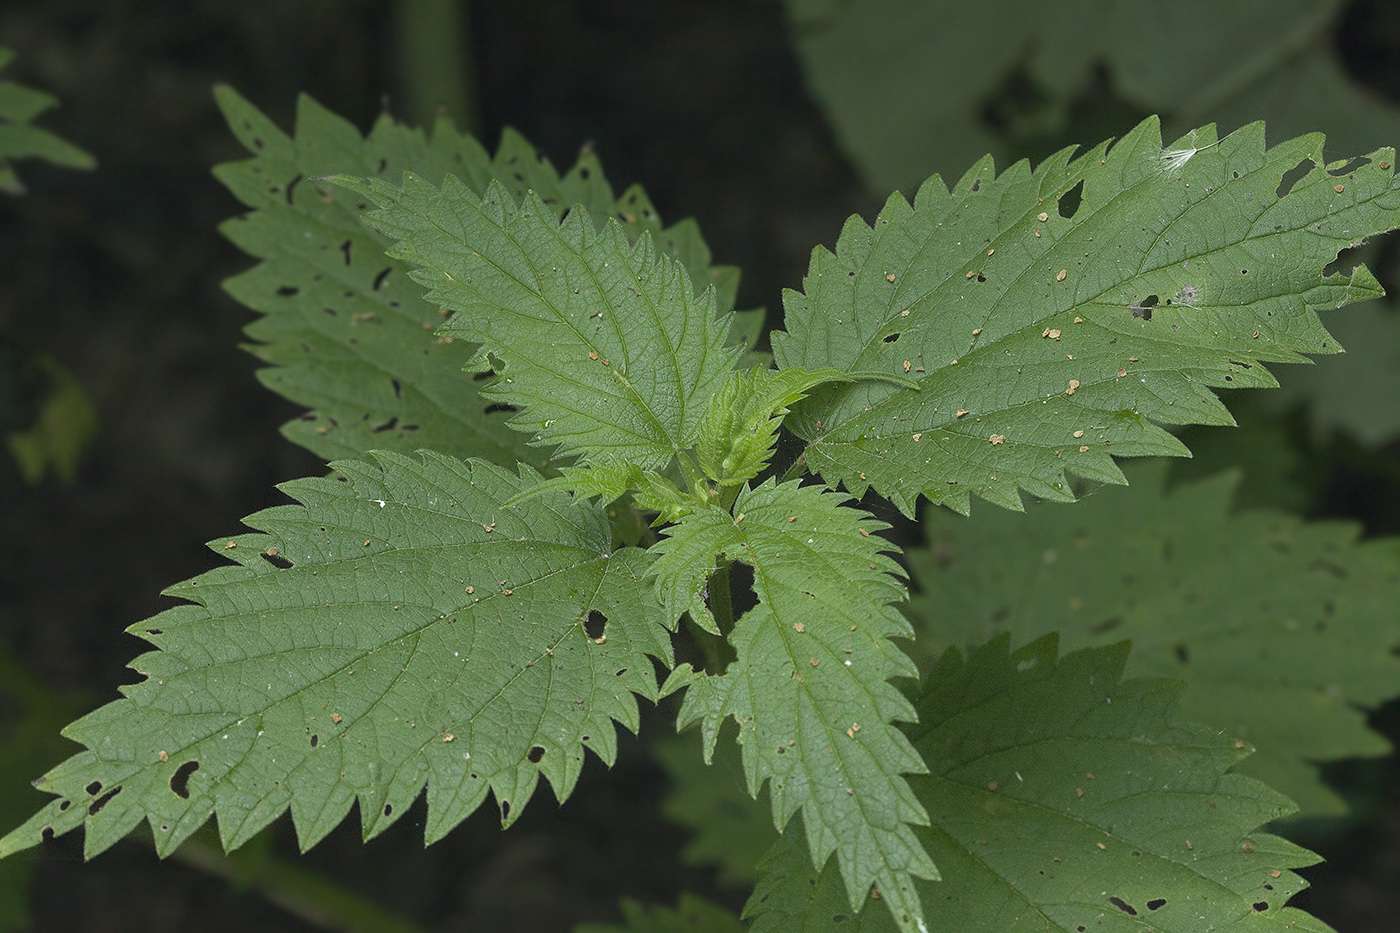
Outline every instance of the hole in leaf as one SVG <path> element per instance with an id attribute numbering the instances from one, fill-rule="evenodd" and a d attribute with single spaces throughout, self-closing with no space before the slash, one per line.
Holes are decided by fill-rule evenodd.
<path id="1" fill-rule="evenodd" d="M 190 795 L 188 786 L 191 775 L 201 767 L 197 761 L 187 761 L 181 765 L 172 776 L 169 783 L 172 791 L 179 797 L 183 799 L 189 799 Z"/>
<path id="2" fill-rule="evenodd" d="M 390 804 L 385 804 L 382 812 L 385 817 L 391 816 L 393 812 L 393 806 Z"/>
<path id="3" fill-rule="evenodd" d="M 71 805 L 71 801 L 65 799 L 60 803 L 59 808 L 60 812 L 66 811 Z"/>
<path id="4" fill-rule="evenodd" d="M 1150 910 L 1155 911 L 1166 905 L 1167 901 L 1165 898 L 1157 898 L 1150 900 L 1146 903 L 1146 907 Z"/>
<path id="5" fill-rule="evenodd" d="M 117 785 L 110 790 L 91 804 L 88 809 L 89 815 L 94 815 L 102 810 L 122 789 L 122 785 Z"/>
<path id="6" fill-rule="evenodd" d="M 759 598 L 754 586 L 755 575 L 752 567 L 746 564 L 736 562 L 730 568 L 730 582 L 731 600 L 733 608 L 733 617 L 737 619 L 750 610 L 757 606 Z"/>
<path id="7" fill-rule="evenodd" d="M 293 296 L 299 293 L 299 288 L 295 286 L 283 285 L 276 290 L 276 295 L 283 297 L 288 297 Z"/>
<path id="8" fill-rule="evenodd" d="M 1084 183 L 1081 179 L 1077 184 L 1059 198 L 1057 211 L 1062 218 L 1071 219 L 1077 212 L 1082 201 Z"/>
<path id="9" fill-rule="evenodd" d="M 1281 199 L 1289 194 L 1296 183 L 1312 171 L 1317 165 L 1310 159 L 1303 159 L 1295 167 L 1284 174 L 1276 190 L 1276 196 Z"/>
<path id="10" fill-rule="evenodd" d="M 398 424 L 398 418 L 395 416 L 390 418 L 387 422 L 375 426 L 371 429 L 372 433 L 382 433 L 394 429 Z"/>
<path id="11" fill-rule="evenodd" d="M 883 343 L 890 344 L 896 342 L 900 339 L 901 335 L 899 332 L 895 332 L 888 335 L 883 338 Z"/>
<path id="12" fill-rule="evenodd" d="M 148 635 L 158 636 L 163 634 L 163 630 L 159 629 L 147 629 L 146 632 Z"/>
<path id="13" fill-rule="evenodd" d="M 1128 904 L 1122 899 L 1116 896 L 1110 896 L 1108 901 L 1122 911 L 1132 916 L 1137 916 L 1137 911 L 1132 906 Z"/>
<path id="14" fill-rule="evenodd" d="M 1264 912 L 1269 909 L 1269 905 L 1267 901 L 1261 901 L 1253 903 L 1252 908 L 1257 912 Z"/>
<path id="15" fill-rule="evenodd" d="M 260 555 L 265 561 L 279 569 L 291 569 L 294 565 L 292 561 L 278 553 L 276 548 L 272 548 Z"/>
<path id="16" fill-rule="evenodd" d="M 351 264 L 352 240 L 347 239 L 340 245 L 339 249 L 343 253 L 345 265 L 348 266 Z"/>
<path id="17" fill-rule="evenodd" d="M 588 638 L 596 640 L 603 637 L 608 619 L 605 615 L 597 610 L 590 610 L 587 617 L 584 621 L 584 630 Z"/>
<path id="18" fill-rule="evenodd" d="M 396 398 L 401 398 L 402 396 L 401 383 L 396 379 L 391 379 L 391 384 Z"/>
<path id="19" fill-rule="evenodd" d="M 545 753 L 545 749 L 541 746 L 536 745 L 531 748 L 527 755 L 527 759 L 532 763 L 537 764 L 543 757 Z"/>
<path id="20" fill-rule="evenodd" d="M 91 796 L 95 796 L 102 791 L 103 784 L 99 781 L 94 781 L 85 787 L 86 792 Z"/>
<path id="21" fill-rule="evenodd" d="M 54 837 L 54 832 L 52 826 L 45 826 L 41 832 L 41 840 L 44 842 L 50 842 Z"/>
<path id="22" fill-rule="evenodd" d="M 483 413 L 487 415 L 498 412 L 511 413 L 519 412 L 519 408 L 511 404 L 503 403 L 492 403 L 484 408 Z"/>
<path id="23" fill-rule="evenodd" d="M 1371 160 L 1364 156 L 1356 156 L 1347 160 L 1342 164 L 1328 170 L 1329 174 L 1335 176 L 1341 176 L 1346 175 L 1369 164 Z"/>
<path id="24" fill-rule="evenodd" d="M 376 291 L 380 289 L 385 281 L 392 271 L 392 267 L 386 267 L 378 273 L 373 281 L 372 288 Z"/>
<path id="25" fill-rule="evenodd" d="M 506 800 L 502 800 L 500 803 L 500 809 L 502 822 L 506 822 L 509 818 L 510 808 L 510 803 Z"/>
<path id="26" fill-rule="evenodd" d="M 313 734 L 310 738 L 310 746 L 315 749 L 319 743 L 319 737 L 317 734 Z"/>
<path id="27" fill-rule="evenodd" d="M 299 173 L 287 184 L 285 195 L 287 205 L 293 205 L 293 192 L 296 186 L 303 179 L 303 175 Z"/>

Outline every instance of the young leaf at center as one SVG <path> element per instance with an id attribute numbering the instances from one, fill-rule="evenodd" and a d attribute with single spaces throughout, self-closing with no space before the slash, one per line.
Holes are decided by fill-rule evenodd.
<path id="1" fill-rule="evenodd" d="M 771 479 L 755 489 L 741 488 L 731 514 L 715 507 L 695 511 L 669 530 L 653 568 L 669 620 L 688 610 L 699 625 L 715 628 L 702 594 L 717 553 L 753 566 L 758 605 L 738 619 L 729 638 L 738 656 L 724 672 L 696 672 L 687 664 L 675 669 L 662 692 L 687 687 L 678 725 L 701 721 L 708 761 L 724 719 L 736 719 L 750 796 L 767 781 L 775 826 L 781 829 L 800 810 L 812 863 L 821 866 L 834 850 L 850 903 L 861 904 L 875 884 L 904 929 L 917 929 L 924 916 L 912 880 L 938 876 L 910 827 L 927 822 L 924 809 L 915 799 L 904 776 L 926 769 L 894 722 L 913 720 L 913 709 L 889 679 L 915 675 L 915 668 L 890 638 L 908 636 L 908 625 L 893 604 L 906 595 L 894 576 L 899 567 L 884 553 L 894 547 L 870 533 L 884 526 L 843 503 L 846 497 L 794 482 L 778 485 Z"/>

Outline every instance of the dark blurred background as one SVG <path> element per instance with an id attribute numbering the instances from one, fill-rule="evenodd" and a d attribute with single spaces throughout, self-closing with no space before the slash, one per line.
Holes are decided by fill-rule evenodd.
<path id="1" fill-rule="evenodd" d="M 96 408 L 96 430 L 69 483 L 53 474 L 30 486 L 7 456 L 0 459 L 5 495 L 0 528 L 0 810 L 7 830 L 42 800 L 22 784 L 73 750 L 53 733 L 76 714 L 115 697 L 128 660 L 144 646 L 121 630 L 166 606 L 159 591 L 214 565 L 202 542 L 238 531 L 240 517 L 279 501 L 276 482 L 322 471 L 323 463 L 281 439 L 276 428 L 299 411 L 256 384 L 252 357 L 236 349 L 252 315 L 222 292 L 218 283 L 252 264 L 214 230 L 242 207 L 209 175 L 211 165 L 245 156 L 214 109 L 211 87 L 225 81 L 287 128 L 302 91 L 366 129 L 380 112 L 422 123 L 442 104 L 489 145 L 512 124 L 563 168 L 591 144 L 617 189 L 641 180 L 668 221 L 697 217 L 718 262 L 744 267 L 739 307 L 766 305 L 779 324 L 781 287 L 798 285 L 812 245 L 833 243 L 848 213 L 873 214 L 885 196 L 811 93 L 782 3 L 754 0 L 660 3 L 313 0 L 297 3 L 220 0 L 48 0 L 0 5 L 0 43 L 18 54 L 2 77 L 55 93 L 63 105 L 39 122 L 98 157 L 98 169 L 86 174 L 27 160 L 16 165 L 29 192 L 0 201 L 0 335 L 14 354 L 49 357 L 74 376 Z M 672 904 L 683 887 L 737 908 L 745 896 L 677 858 L 685 835 L 656 813 L 665 779 L 638 743 L 626 736 L 612 773 L 593 762 L 565 808 L 542 792 L 518 824 L 503 834 L 489 809 L 425 852 L 413 818 L 364 848 L 353 818 L 302 861 L 286 820 L 252 846 L 242 862 L 222 862 L 204 835 L 163 865 L 139 835 L 85 865 L 77 832 L 21 862 L 23 878 L 0 890 L 0 924 L 25 916 L 32 930 L 310 930 L 338 924 L 313 893 L 317 884 L 339 884 L 385 909 L 367 929 L 394 929 L 394 916 L 428 930 L 566 930 L 579 921 L 616 919 L 619 895 Z M 1244 461 L 1256 503 L 1361 520 L 1372 534 L 1400 532 L 1400 450 L 1391 434 L 1366 435 L 1288 395 L 1278 408 L 1231 404 L 1243 424 L 1234 441 L 1192 440 L 1205 466 Z M 1336 768 L 1336 779 L 1364 817 L 1306 838 L 1330 863 L 1309 873 L 1317 887 L 1298 902 L 1343 931 L 1394 930 L 1393 881 L 1400 876 L 1400 808 L 1394 759 Z M 1123 132 L 1146 112 L 1119 65 L 1105 59 L 1057 99 L 1032 69 L 1011 68 L 968 112 L 1001 159 Z M 1381 0 L 1341 3 L 1307 34 L 1307 47 L 1339 63 L 1369 108 L 1400 105 L 1400 10 Z M 1394 292 L 1392 245 L 1366 256 Z M 1383 371 L 1373 391 L 1381 408 L 1400 409 Z M 1400 716 L 1385 708 L 1374 722 L 1400 737 Z M 282 887 L 266 883 L 266 865 L 289 865 Z M 664 729 L 664 715 L 644 715 L 643 734 Z M 1129 49 L 1153 60 L 1178 48 Z M 994 31 L 965 37 L 995 47 Z M 1055 118 L 1032 118 L 1051 99 Z"/>

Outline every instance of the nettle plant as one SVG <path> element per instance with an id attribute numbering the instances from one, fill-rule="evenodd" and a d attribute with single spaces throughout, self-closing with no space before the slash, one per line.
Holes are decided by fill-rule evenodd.
<path id="1" fill-rule="evenodd" d="M 1160 470 L 1136 473 L 1135 494 L 1021 513 L 1025 498 L 1070 503 L 1084 487 L 1126 483 L 1115 458 L 1188 453 L 1164 425 L 1232 423 L 1213 389 L 1274 386 L 1266 366 L 1339 350 L 1314 313 L 1382 294 L 1367 268 L 1337 269 L 1339 252 L 1400 224 L 1393 149 L 1329 165 L 1317 134 L 1266 147 L 1262 123 L 1220 138 L 1207 126 L 1165 146 L 1154 118 L 1117 141 L 996 172 L 988 156 L 950 189 L 935 175 L 910 199 L 894 193 L 872 223 L 852 216 L 832 250 L 819 247 L 762 354 L 763 312 L 733 310 L 738 271 L 715 265 L 693 221 L 665 228 L 640 187 L 615 195 L 592 153 L 562 176 L 512 132 L 493 156 L 443 120 L 429 136 L 382 118 L 368 137 L 306 98 L 291 138 L 230 89 L 218 103 L 253 157 L 216 173 L 251 210 L 222 231 L 260 262 L 226 287 L 262 317 L 248 329 L 267 386 L 311 409 L 284 433 L 330 461 L 331 475 L 284 484 L 291 503 L 249 517 L 250 532 L 210 544 L 231 562 L 166 591 L 184 602 L 128 630 L 156 647 L 131 664 L 145 679 L 64 731 L 84 748 L 35 783 L 55 798 L 0 842 L 4 856 L 81 826 L 93 857 L 146 821 L 163 856 L 215 815 L 224 847 L 237 848 L 289 809 L 302 848 L 311 848 L 358 806 L 366 840 L 386 830 L 426 791 L 426 842 L 437 841 L 492 796 L 505 826 L 519 818 L 543 775 L 560 801 L 572 792 L 589 750 L 611 764 L 618 725 L 638 729 L 639 703 L 682 692 L 677 727 L 699 724 L 706 761 L 735 736 L 750 796 L 765 788 L 779 839 L 761 862 L 747 912 L 753 929 L 1078 930 L 1324 929 L 1287 903 L 1315 855 L 1259 828 L 1296 808 L 1277 786 L 1321 813 L 1337 806 L 1312 763 L 1386 748 L 1357 710 L 1398 692 L 1389 620 L 1397 563 L 1390 542 L 1358 543 L 1354 528 L 1228 512 L 1229 479 L 1165 490 Z M 925 543 L 904 554 L 860 500 L 872 492 L 913 518 L 920 495 L 935 503 Z M 974 495 L 1000 507 L 966 520 Z"/>

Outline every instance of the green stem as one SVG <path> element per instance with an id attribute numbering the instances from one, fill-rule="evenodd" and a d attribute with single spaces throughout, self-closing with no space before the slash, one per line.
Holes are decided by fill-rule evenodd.
<path id="1" fill-rule="evenodd" d="M 469 32 L 469 4 L 464 0 L 398 0 L 391 9 L 398 48 L 399 77 L 405 118 L 427 129 L 432 127 L 438 114 L 446 114 L 462 131 L 471 132 L 476 128 L 475 84 Z"/>
<path id="2" fill-rule="evenodd" d="M 780 484 L 801 476 L 808 472 L 804 451 L 785 472 L 779 481 Z"/>

